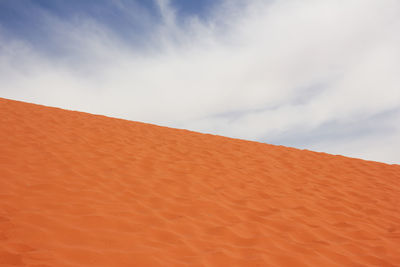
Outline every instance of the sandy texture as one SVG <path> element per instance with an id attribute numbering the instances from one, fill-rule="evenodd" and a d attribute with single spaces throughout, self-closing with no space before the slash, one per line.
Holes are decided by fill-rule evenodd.
<path id="1" fill-rule="evenodd" d="M 250 266 L 400 266 L 400 166 L 367 161 L 180 130 L 1 99 L 0 101 L 0 266 Z"/>

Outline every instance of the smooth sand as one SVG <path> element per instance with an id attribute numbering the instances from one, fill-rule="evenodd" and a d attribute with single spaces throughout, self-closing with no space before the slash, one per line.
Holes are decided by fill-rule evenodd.
<path id="1" fill-rule="evenodd" d="M 180 130 L 13 101 L 0 98 L 0 266 L 253 266 L 400 266 L 400 166 L 367 161 Z"/>

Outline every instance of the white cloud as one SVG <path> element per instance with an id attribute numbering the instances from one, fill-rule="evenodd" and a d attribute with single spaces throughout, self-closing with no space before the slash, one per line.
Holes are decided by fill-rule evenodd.
<path id="1" fill-rule="evenodd" d="M 214 10 L 209 20 L 203 21 L 195 17 L 187 18 L 185 26 L 178 24 L 168 1 L 158 0 L 163 22 L 148 28 L 153 34 L 149 35 L 147 47 L 138 47 L 119 37 L 108 28 L 90 18 L 81 18 L 65 22 L 47 14 L 57 42 L 67 52 L 59 57 L 45 55 L 21 40 L 0 37 L 0 91 L 3 97 L 141 121 L 247 139 L 269 141 L 290 145 L 288 141 L 308 135 L 307 147 L 311 149 L 393 163 L 400 163 L 400 128 L 393 126 L 383 134 L 376 135 L 373 130 L 362 136 L 352 135 L 346 138 L 335 136 L 312 142 L 312 137 L 318 129 L 331 122 L 338 122 L 335 127 L 351 127 L 356 132 L 362 125 L 356 123 L 359 118 L 368 118 L 400 107 L 400 3 L 396 0 L 374 0 L 324 1 L 308 0 L 248 1 L 246 5 L 238 1 L 226 1 Z M 400 125 L 400 113 L 396 113 L 385 125 Z M 381 122 L 376 118 L 376 128 L 382 127 Z"/>

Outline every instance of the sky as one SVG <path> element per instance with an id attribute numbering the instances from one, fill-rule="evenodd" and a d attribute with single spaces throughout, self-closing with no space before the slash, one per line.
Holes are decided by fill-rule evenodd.
<path id="1" fill-rule="evenodd" d="M 400 165 L 400 1 L 396 0 L 245 0 L 85 0 L 0 0 L 0 97 L 171 127 L 317 151 Z"/>

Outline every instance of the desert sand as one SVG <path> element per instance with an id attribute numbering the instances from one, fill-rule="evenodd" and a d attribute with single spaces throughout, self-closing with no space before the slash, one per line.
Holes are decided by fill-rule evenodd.
<path id="1" fill-rule="evenodd" d="M 393 165 L 235 139 L 48 107 L 4 99 L 0 99 L 0 266 L 245 266 L 400 266 L 400 165 Z"/>

